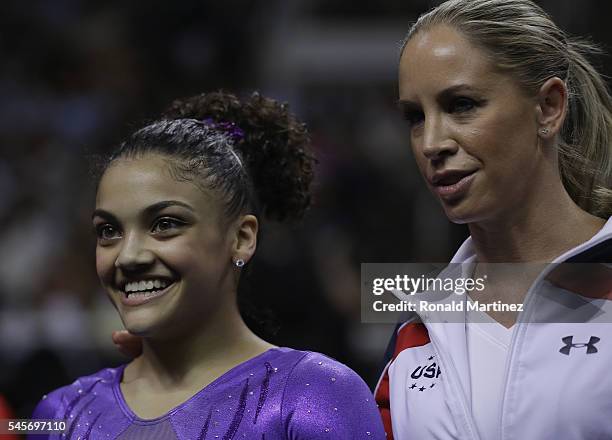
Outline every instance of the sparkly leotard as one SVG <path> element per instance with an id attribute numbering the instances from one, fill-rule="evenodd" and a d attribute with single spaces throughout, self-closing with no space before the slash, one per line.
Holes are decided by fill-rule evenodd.
<path id="1" fill-rule="evenodd" d="M 296 439 L 331 440 L 384 439 L 385 435 L 376 405 L 368 388 L 361 378 L 346 366 L 319 353 L 298 351 L 287 348 L 274 348 L 235 367 L 201 390 L 189 399 L 159 418 L 144 420 L 135 415 L 127 405 L 119 388 L 125 366 L 105 369 L 95 374 L 79 378 L 73 384 L 54 391 L 40 401 L 32 418 L 66 420 L 68 427 L 64 435 L 31 436 L 30 438 L 110 440 L 120 439 L 145 440 L 183 440 L 242 439 L 257 440 Z"/>

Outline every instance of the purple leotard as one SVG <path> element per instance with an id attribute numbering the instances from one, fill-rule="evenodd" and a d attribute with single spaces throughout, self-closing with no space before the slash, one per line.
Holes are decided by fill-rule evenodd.
<path id="1" fill-rule="evenodd" d="M 104 369 L 95 374 L 79 378 L 73 384 L 54 391 L 43 398 L 35 410 L 33 418 L 66 420 L 68 427 L 63 438 L 61 434 L 31 436 L 30 438 L 110 440 L 118 439 L 147 440 L 214 440 L 244 439 L 255 440 L 296 439 L 329 440 L 385 439 L 385 435 L 378 411 L 370 391 L 361 378 L 346 366 L 319 353 L 299 351 L 287 348 L 274 348 L 233 368 L 186 401 L 159 418 L 144 421 L 135 415 L 126 404 L 119 386 L 125 366 Z"/>

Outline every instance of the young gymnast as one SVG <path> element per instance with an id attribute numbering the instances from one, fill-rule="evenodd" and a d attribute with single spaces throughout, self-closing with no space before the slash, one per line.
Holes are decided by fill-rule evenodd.
<path id="1" fill-rule="evenodd" d="M 384 431 L 373 397 L 365 383 L 347 367 L 321 354 L 274 346 L 256 336 L 244 323 L 237 307 L 237 287 L 243 270 L 255 253 L 261 217 L 279 220 L 300 219 L 309 204 L 314 159 L 307 150 L 308 136 L 305 128 L 284 105 L 255 93 L 243 102 L 232 95 L 220 92 L 200 95 L 174 103 L 162 118 L 133 133 L 106 162 L 98 186 L 93 222 L 97 234 L 96 267 L 102 284 L 129 333 L 142 337 L 142 354 L 126 365 L 105 369 L 50 393 L 37 405 L 34 418 L 67 420 L 66 436 L 52 435 L 48 438 L 91 439 L 383 439 Z"/>

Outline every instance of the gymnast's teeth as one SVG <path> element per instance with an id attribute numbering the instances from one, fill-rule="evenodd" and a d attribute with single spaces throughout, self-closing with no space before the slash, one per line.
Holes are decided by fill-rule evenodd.
<path id="1" fill-rule="evenodd" d="M 128 295 L 132 298 L 147 298 L 152 297 L 157 295 L 161 291 L 156 290 L 154 291 L 149 291 L 141 292 L 131 293 Z"/>
<path id="2" fill-rule="evenodd" d="M 169 284 L 167 281 L 160 279 L 153 280 L 145 280 L 130 282 L 125 284 L 124 291 L 127 294 L 131 294 L 147 292 L 153 291 L 155 289 L 163 289 Z"/>

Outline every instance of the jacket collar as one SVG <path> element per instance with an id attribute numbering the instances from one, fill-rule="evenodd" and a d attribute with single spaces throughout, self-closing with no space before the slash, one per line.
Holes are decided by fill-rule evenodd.
<path id="1" fill-rule="evenodd" d="M 610 256 L 612 253 L 612 217 L 610 217 L 603 227 L 589 240 L 567 251 L 555 259 L 552 263 L 560 263 L 568 260 L 572 262 L 590 262 L 602 260 L 602 262 L 611 261 Z M 473 244 L 472 238 L 468 237 L 459 248 L 449 263 L 464 263 L 476 256 Z"/>

